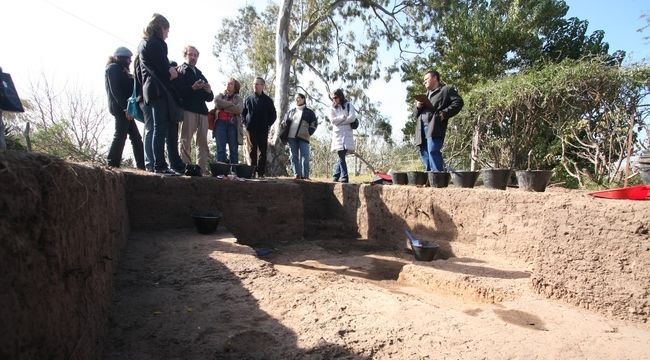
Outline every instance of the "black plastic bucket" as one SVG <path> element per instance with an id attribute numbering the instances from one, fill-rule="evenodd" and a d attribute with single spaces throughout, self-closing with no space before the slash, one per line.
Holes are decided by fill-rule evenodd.
<path id="1" fill-rule="evenodd" d="M 473 188 L 480 173 L 477 171 L 451 171 L 451 180 L 456 187 L 469 188 Z"/>
<path id="2" fill-rule="evenodd" d="M 419 171 L 409 171 L 408 173 L 407 171 L 408 184 L 411 185 L 426 185 L 427 181 L 427 176 L 425 172 Z"/>
<path id="3" fill-rule="evenodd" d="M 433 242 L 418 240 L 407 230 L 405 230 L 405 233 L 413 251 L 414 256 L 416 261 L 432 261 L 437 253 L 439 246 Z"/>
<path id="4" fill-rule="evenodd" d="M 552 175 L 552 171 L 548 170 L 521 170 L 516 172 L 516 176 L 519 188 L 520 189 L 527 191 L 544 192 L 549 182 Z"/>
<path id="5" fill-rule="evenodd" d="M 433 172 L 427 172 L 428 180 L 430 188 L 431 187 L 439 188 L 443 188 L 448 187 L 450 180 L 451 176 L 449 172 L 435 172 L 431 171 Z"/>
<path id="6" fill-rule="evenodd" d="M 191 214 L 197 231 L 202 234 L 209 234 L 214 233 L 217 229 L 220 220 L 222 216 L 222 214 L 218 212 L 210 212 L 206 213 L 197 213 Z"/>
<path id="7" fill-rule="evenodd" d="M 231 171 L 231 165 L 227 163 L 219 162 L 215 162 L 217 163 L 212 163 L 209 165 L 212 176 L 225 176 L 230 175 Z"/>
<path id="8" fill-rule="evenodd" d="M 510 177 L 511 171 L 510 169 L 483 169 L 481 171 L 485 187 L 493 189 L 505 190 L 507 186 Z"/>
<path id="9" fill-rule="evenodd" d="M 394 172 L 391 174 L 392 178 L 392 183 L 398 185 L 405 185 L 409 182 L 408 181 L 407 173 L 403 172 Z"/>
<path id="10" fill-rule="evenodd" d="M 240 178 L 244 178 L 248 179 L 252 178 L 255 172 L 255 166 L 243 164 L 239 164 L 234 166 L 236 175 Z"/>

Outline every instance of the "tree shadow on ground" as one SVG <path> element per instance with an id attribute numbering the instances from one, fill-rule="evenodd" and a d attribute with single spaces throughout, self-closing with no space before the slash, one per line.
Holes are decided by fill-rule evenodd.
<path id="1" fill-rule="evenodd" d="M 250 275 L 272 277 L 275 270 L 266 264 L 253 259 L 243 262 L 239 256 L 234 260 L 225 256 L 219 261 L 216 252 L 251 254 L 249 249 L 223 240 L 225 233 L 208 236 L 197 235 L 187 229 L 174 231 L 133 233 L 123 253 L 115 280 L 115 290 L 109 323 L 109 332 L 104 349 L 104 359 L 310 359 L 344 358 L 349 359 L 366 359 L 339 345 L 323 342 L 310 349 L 298 348 L 296 333 L 261 309 L 257 300 L 243 284 L 242 279 L 250 279 Z"/>

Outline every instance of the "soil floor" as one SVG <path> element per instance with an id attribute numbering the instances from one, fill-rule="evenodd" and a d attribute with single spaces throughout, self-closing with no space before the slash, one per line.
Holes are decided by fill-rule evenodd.
<path id="1" fill-rule="evenodd" d="M 238 244 L 232 234 L 223 229 L 212 235 L 199 235 L 193 229 L 133 233 L 120 258 L 108 335 L 104 345 L 104 359 L 520 359 L 650 359 L 650 329 L 644 325 L 621 322 L 536 295 L 530 289 L 530 271 L 494 259 L 453 258 L 429 262 L 415 262 L 410 254 L 371 247 L 359 240 L 343 240 L 279 243 L 256 249 Z"/>

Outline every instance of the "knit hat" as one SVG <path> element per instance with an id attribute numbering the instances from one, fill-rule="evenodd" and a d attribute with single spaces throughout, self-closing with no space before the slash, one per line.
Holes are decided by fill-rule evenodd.
<path id="1" fill-rule="evenodd" d="M 130 57 L 133 55 L 131 51 L 128 48 L 124 47 L 118 47 L 115 51 L 113 55 L 115 57 Z"/>

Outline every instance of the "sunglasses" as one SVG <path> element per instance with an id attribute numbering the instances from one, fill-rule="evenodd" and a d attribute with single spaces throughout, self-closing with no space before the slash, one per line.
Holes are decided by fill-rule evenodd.
<path id="1" fill-rule="evenodd" d="M 337 96 L 333 96 L 333 99 L 339 99 L 339 97 Z"/>

